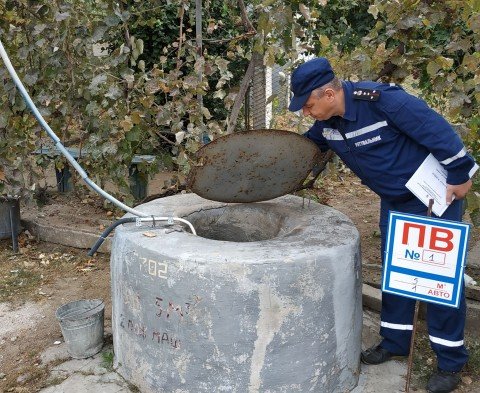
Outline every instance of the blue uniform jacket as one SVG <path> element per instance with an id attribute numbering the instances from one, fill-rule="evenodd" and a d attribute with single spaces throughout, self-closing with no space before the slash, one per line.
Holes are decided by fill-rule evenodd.
<path id="1" fill-rule="evenodd" d="M 462 184 L 469 180 L 478 167 L 474 160 L 466 151 L 460 138 L 446 120 L 432 109 L 422 100 L 407 93 L 400 86 L 368 82 L 355 82 L 343 81 L 345 100 L 345 113 L 343 117 L 335 116 L 326 121 L 316 121 L 305 135 L 319 146 L 322 151 L 332 149 L 359 178 L 367 186 L 384 199 L 399 202 L 413 198 L 413 194 L 405 187 L 406 183 L 427 156 L 431 152 L 447 171 L 447 183 L 453 185 Z"/>

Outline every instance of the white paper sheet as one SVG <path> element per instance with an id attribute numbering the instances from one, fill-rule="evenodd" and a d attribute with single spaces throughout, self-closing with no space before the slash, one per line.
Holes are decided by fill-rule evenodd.
<path id="1" fill-rule="evenodd" d="M 433 213 L 439 217 L 443 214 L 448 207 L 446 203 L 447 172 L 433 155 L 430 153 L 406 184 L 406 187 L 419 199 L 428 207 L 429 200 L 433 198 L 434 202 L 432 209 Z"/>

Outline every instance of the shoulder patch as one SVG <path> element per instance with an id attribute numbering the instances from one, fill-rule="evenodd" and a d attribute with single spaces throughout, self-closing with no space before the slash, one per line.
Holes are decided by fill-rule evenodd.
<path id="1" fill-rule="evenodd" d="M 380 91 L 378 90 L 370 89 L 356 88 L 353 92 L 353 97 L 354 99 L 370 101 L 377 101 L 380 97 Z"/>

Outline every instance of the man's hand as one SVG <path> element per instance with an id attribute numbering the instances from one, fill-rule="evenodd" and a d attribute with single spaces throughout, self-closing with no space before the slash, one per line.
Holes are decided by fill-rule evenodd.
<path id="1" fill-rule="evenodd" d="M 453 196 L 457 199 L 463 199 L 466 195 L 472 185 L 472 181 L 468 179 L 468 181 L 462 184 L 458 185 L 453 185 L 447 184 L 446 203 L 449 205 L 453 200 Z"/>

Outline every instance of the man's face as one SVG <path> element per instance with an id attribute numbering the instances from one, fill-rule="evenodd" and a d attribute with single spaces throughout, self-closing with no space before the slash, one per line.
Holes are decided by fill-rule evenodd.
<path id="1" fill-rule="evenodd" d="M 320 95 L 316 92 L 312 92 L 302 109 L 304 116 L 309 116 L 316 120 L 322 121 L 327 120 L 334 115 L 334 108 L 335 94 L 332 89 L 327 89 L 320 94 Z"/>

